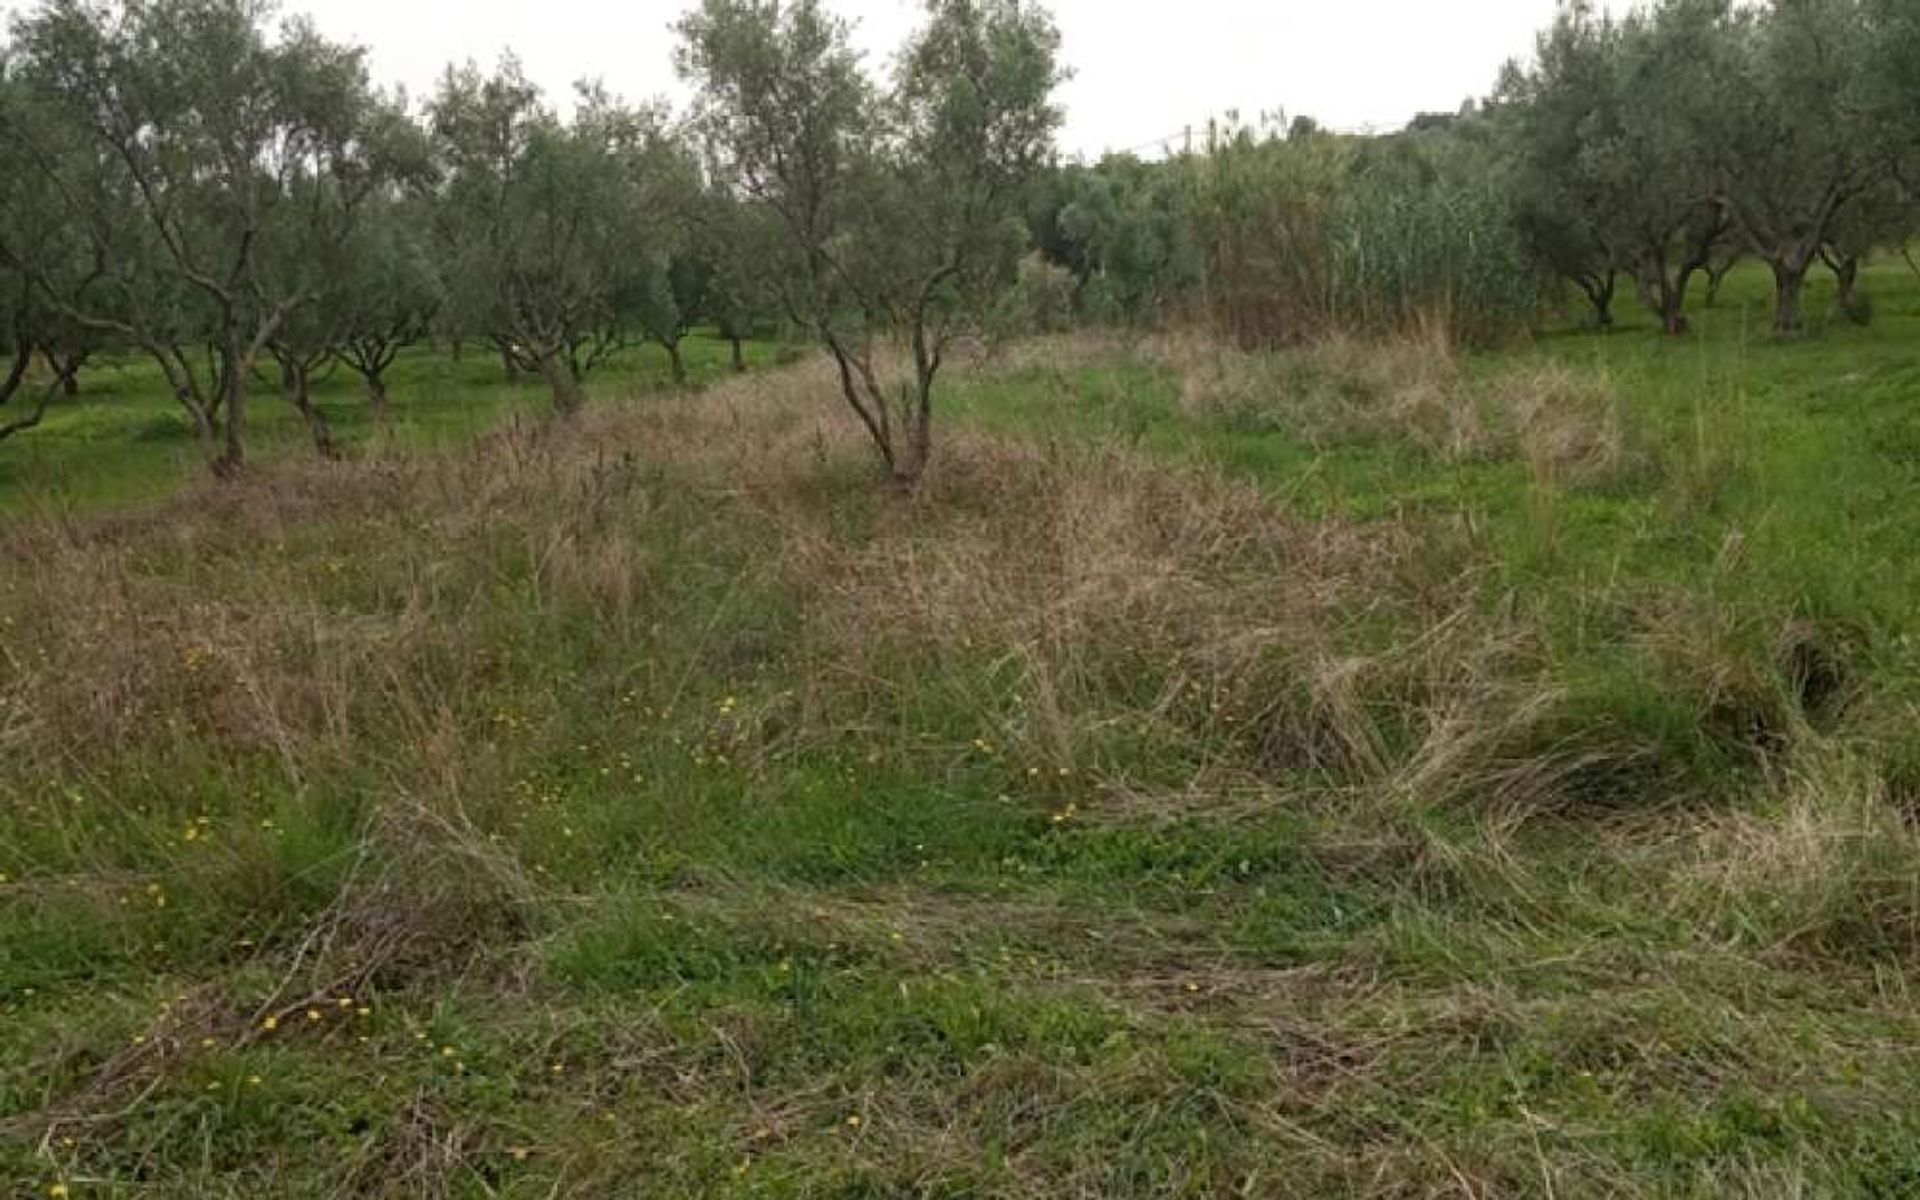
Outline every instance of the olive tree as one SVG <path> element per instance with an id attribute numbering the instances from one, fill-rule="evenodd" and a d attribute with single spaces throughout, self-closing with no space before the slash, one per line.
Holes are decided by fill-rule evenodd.
<path id="1" fill-rule="evenodd" d="M 1917 275 L 1920 267 L 1908 243 L 1920 233 L 1920 72 L 1913 67 L 1920 59 L 1920 9 L 1908 0 L 1871 0 L 1868 7 L 1873 52 L 1867 77 L 1875 116 L 1868 128 L 1880 133 L 1876 146 L 1887 171 L 1890 198 L 1902 211 L 1895 220 L 1893 241 Z"/>
<path id="2" fill-rule="evenodd" d="M 767 206 L 741 198 L 723 187 L 708 187 L 695 230 L 697 259 L 706 267 L 703 294 L 704 310 L 720 336 L 730 343 L 732 368 L 737 374 L 747 369 L 743 343 L 755 335 L 757 325 L 778 302 L 773 299 L 777 282 L 768 267 L 780 261 L 783 228 Z"/>
<path id="3" fill-rule="evenodd" d="M 1618 74 L 1619 28 L 1584 3 L 1564 5 L 1553 25 L 1538 38 L 1535 65 L 1527 71 L 1512 63 L 1503 71 L 1494 116 L 1500 125 L 1510 166 L 1515 218 L 1530 254 L 1546 268 L 1581 290 L 1591 306 L 1596 327 L 1613 326 L 1612 307 L 1620 271 L 1628 265 L 1620 211 L 1634 201 L 1634 187 L 1604 158 L 1588 154 L 1588 147 L 1619 135 Z"/>
<path id="4" fill-rule="evenodd" d="M 85 356 L 85 346 L 70 325 L 61 321 L 42 293 L 41 279 L 65 278 L 76 265 L 75 246 L 66 229 L 60 206 L 45 177 L 34 169 L 21 137 L 0 137 L 0 274 L 0 441 L 38 425 L 58 393 L 72 391 L 74 373 Z M 25 99 L 14 80 L 9 54 L 0 46 L 0 131 L 22 118 Z M 49 365 L 51 379 L 42 387 L 32 375 L 36 353 Z"/>
<path id="5" fill-rule="evenodd" d="M 1867 324 L 1871 320 L 1872 302 L 1860 285 L 1861 268 L 1872 255 L 1880 250 L 1902 248 L 1914 231 L 1914 210 L 1890 175 L 1850 200 L 1833 221 L 1818 256 L 1835 277 L 1838 310 L 1843 317 L 1857 324 Z"/>
<path id="6" fill-rule="evenodd" d="M 1700 64 L 1725 35 L 1723 5 L 1716 0 L 1675 0 L 1613 20 L 1582 0 L 1562 7 L 1552 27 L 1541 36 L 1532 68 L 1506 70 L 1495 115 L 1504 128 L 1516 181 L 1516 209 L 1523 233 L 1538 260 L 1583 288 L 1602 326 L 1610 322 L 1614 272 L 1626 271 L 1665 332 L 1676 335 L 1687 331 L 1686 301 L 1693 278 L 1724 261 L 1732 224 L 1716 192 L 1703 130 L 1693 116 L 1716 103 Z"/>
<path id="7" fill-rule="evenodd" d="M 1619 124 L 1612 139 L 1589 151 L 1600 167 L 1624 181 L 1626 202 L 1616 216 L 1617 236 L 1623 240 L 1645 305 L 1659 317 L 1663 331 L 1676 335 L 1688 332 L 1686 305 L 1693 279 L 1703 273 L 1712 274 L 1736 230 L 1711 168 L 1712 157 L 1700 126 L 1687 116 L 1710 110 L 1720 102 L 1712 75 L 1702 69 L 1725 39 L 1720 0 L 1669 0 L 1649 13 L 1634 12 L 1623 20 L 1614 86 L 1619 108 Z"/>
<path id="8" fill-rule="evenodd" d="M 385 426 L 390 417 L 390 397 L 386 374 L 401 350 L 425 338 L 444 301 L 444 283 L 433 255 L 424 205 L 412 200 L 390 198 L 371 207 L 354 240 L 348 268 L 339 291 L 338 359 L 361 378 L 375 422 Z"/>
<path id="9" fill-rule="evenodd" d="M 1694 106 L 1691 117 L 1715 171 L 1718 195 L 1740 236 L 1772 270 L 1775 283 L 1775 334 L 1789 338 L 1804 330 L 1803 283 L 1845 212 L 1882 179 L 1885 165 L 1872 140 L 1874 105 L 1871 74 L 1859 68 L 1873 58 L 1873 31 L 1860 0 L 1783 0 L 1763 10 L 1742 9 L 1722 13 L 1708 54 L 1693 64 L 1694 70 L 1713 84 L 1709 102 Z"/>
<path id="10" fill-rule="evenodd" d="M 311 189 L 329 186 L 325 180 L 296 180 L 290 188 L 290 200 L 273 218 L 284 226 L 263 244 L 261 275 L 284 293 L 306 282 L 307 300 L 289 313 L 267 343 L 267 350 L 280 367 L 282 392 L 301 417 L 322 457 L 337 457 L 340 449 L 326 418 L 313 399 L 312 389 L 346 363 L 360 368 L 378 362 L 363 353 L 369 336 L 386 341 L 396 325 L 407 327 L 414 314 L 396 315 L 395 306 L 407 311 L 420 303 L 416 279 L 421 269 L 397 229 L 410 194 L 431 179 L 426 138 L 400 105 L 384 106 L 371 121 L 369 136 L 379 138 L 392 168 L 391 176 L 361 199 L 351 227 L 343 232 L 313 225 L 304 216 L 316 199 Z M 384 416 L 384 393 L 374 399 L 375 410 Z"/>
<path id="11" fill-rule="evenodd" d="M 439 196 L 442 247 L 448 257 L 449 287 L 460 324 L 493 338 L 514 366 L 539 373 L 550 388 L 556 412 L 570 415 L 582 406 L 585 378 L 627 343 L 635 294 L 645 283 L 644 208 L 636 176 L 650 141 L 660 136 L 658 113 L 623 108 L 596 88 L 584 89 L 573 121 L 565 122 L 549 110 L 510 58 L 489 78 L 472 66 L 448 72 L 430 109 L 444 182 Z"/>
<path id="12" fill-rule="evenodd" d="M 62 349 L 57 320 L 38 299 L 32 281 L 22 273 L 6 269 L 0 261 L 0 442 L 39 425 L 57 395 L 72 395 L 74 375 L 85 356 L 83 348 Z M 46 380 L 33 379 L 33 363 L 37 353 L 48 366 Z M 22 401 L 19 408 L 11 407 L 16 399 Z"/>
<path id="13" fill-rule="evenodd" d="M 931 458 L 935 384 L 955 337 L 985 320 L 993 299 L 1012 279 L 1024 245 L 1024 191 L 1050 159 L 1059 113 L 1051 98 L 1060 77 L 1057 30 L 1044 10 L 1012 0 L 928 0 L 926 21 L 901 53 L 893 80 L 882 90 L 863 74 L 843 23 L 812 0 L 707 0 L 681 22 L 680 70 L 698 89 L 696 123 L 706 136 L 718 178 L 774 211 L 787 234 L 780 295 L 791 319 L 816 335 L 836 363 L 842 396 L 865 428 L 889 476 L 901 486 L 917 486 Z M 897 389 L 885 383 L 879 353 L 891 346 L 906 351 L 911 377 Z"/>
<path id="14" fill-rule="evenodd" d="M 689 379 L 681 344 L 698 322 L 709 318 L 716 271 L 714 254 L 706 239 L 708 194 L 696 155 L 679 140 L 657 135 L 644 141 L 633 166 L 637 173 L 635 192 L 637 202 L 644 204 L 649 217 L 643 272 L 632 295 L 633 318 L 641 332 L 666 352 L 675 386 L 686 387 Z"/>
<path id="15" fill-rule="evenodd" d="M 60 304 L 76 324 L 120 336 L 152 353 L 209 444 L 220 421 L 225 437 L 214 467 L 226 474 L 245 464 L 246 382 L 257 360 L 293 314 L 319 294 L 321 268 L 302 269 L 284 244 L 289 237 L 308 247 L 339 242 L 350 232 L 358 204 L 394 170 L 378 133 L 381 102 L 369 88 L 362 49 L 330 42 L 305 21 L 289 21 L 273 36 L 265 26 L 271 9 L 261 0 L 155 0 L 118 4 L 81 0 L 48 0 L 14 26 L 23 77 L 52 115 L 54 135 L 37 137 L 30 153 L 53 179 L 74 223 L 87 230 L 99 269 Z M 270 272 L 264 264 L 277 258 L 287 269 Z"/>

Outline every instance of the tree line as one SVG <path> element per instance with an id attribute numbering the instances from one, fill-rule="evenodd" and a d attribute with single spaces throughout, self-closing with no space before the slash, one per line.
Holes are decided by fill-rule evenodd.
<path id="1" fill-rule="evenodd" d="M 684 113 L 582 84 L 564 114 L 514 64 L 450 66 L 423 105 L 373 85 L 361 48 L 327 40 L 305 19 L 278 20 L 266 0 L 46 0 L 13 22 L 0 53 L 0 439 L 35 424 L 96 350 L 149 356 L 220 473 L 245 465 L 249 391 L 273 376 L 326 455 L 338 448 L 310 387 L 336 368 L 359 375 L 376 418 L 389 411 L 387 374 L 401 349 L 428 339 L 489 348 L 508 375 L 539 378 L 562 415 L 580 407 L 587 379 L 627 345 L 656 342 L 684 383 L 683 339 L 702 325 L 739 344 L 768 323 L 818 343 L 888 476 L 911 486 L 932 456 L 935 389 L 959 337 L 1084 322 L 1202 324 L 1249 346 L 1436 322 L 1461 341 L 1493 341 L 1534 324 L 1571 288 L 1606 326 L 1623 281 L 1678 335 L 1698 280 L 1712 293 L 1735 260 L 1756 257 L 1774 273 L 1776 330 L 1802 331 L 1804 279 L 1821 262 L 1834 271 L 1848 316 L 1869 319 L 1859 265 L 1879 248 L 1904 246 L 1920 221 L 1920 12 L 1910 0 L 1665 0 L 1618 19 L 1566 2 L 1529 63 L 1508 66 L 1488 99 L 1378 138 L 1329 134 L 1309 119 L 1215 126 L 1200 149 L 1152 164 L 1122 154 L 1091 165 L 1058 162 L 1060 35 L 1046 10 L 1021 0 L 927 0 L 922 24 L 879 73 L 852 50 L 849 25 L 815 0 L 702 0 L 678 22 L 676 66 L 696 97 Z"/>
<path id="2" fill-rule="evenodd" d="M 1307 118 L 1230 122 L 1209 130 L 1203 149 L 1154 164 L 1123 156 L 1058 170 L 1041 183 L 1029 218 L 1036 244 L 1072 275 L 1076 308 L 1085 315 L 1129 321 L 1198 320 L 1245 344 L 1273 344 L 1341 330 L 1386 331 L 1416 320 L 1437 320 L 1465 341 L 1493 341 L 1534 325 L 1569 290 L 1589 306 L 1594 324 L 1610 327 L 1619 290 L 1633 287 L 1669 333 L 1682 334 L 1702 284 L 1711 303 L 1726 272 L 1743 258 L 1763 262 L 1775 278 L 1774 330 L 1785 337 L 1805 331 L 1804 281 L 1822 265 L 1834 272 L 1845 317 L 1869 321 L 1872 299 L 1858 288 L 1861 265 L 1877 250 L 1903 250 L 1920 229 L 1920 6 L 1909 0 L 1662 0 L 1614 18 L 1584 0 L 1568 0 L 1539 39 L 1531 62 L 1509 64 L 1489 97 L 1384 136 L 1336 136 Z"/>
<path id="3" fill-rule="evenodd" d="M 1058 37 L 1045 11 L 1008 0 L 934 0 L 884 82 L 864 71 L 845 23 L 810 1 L 706 0 L 680 22 L 679 68 L 699 89 L 691 113 L 626 103 L 597 84 L 584 84 L 563 116 L 508 58 L 492 71 L 452 66 L 421 108 L 370 83 L 363 49 L 330 41 L 299 17 L 276 25 L 262 0 L 48 0 L 14 22 L 0 59 L 0 339 L 9 356 L 0 406 L 24 391 L 38 355 L 53 381 L 3 432 L 31 427 L 97 346 L 149 355 L 222 474 L 245 465 L 249 387 L 272 366 L 323 454 L 337 445 L 309 390 L 316 373 L 344 366 L 361 376 L 376 415 L 388 411 L 387 373 L 400 349 L 430 336 L 492 346 L 508 373 L 538 375 L 563 415 L 580 407 L 585 379 L 628 344 L 657 342 L 684 383 L 683 339 L 702 322 L 739 346 L 760 320 L 775 319 L 818 340 L 836 363 L 843 394 L 893 477 L 912 482 L 931 453 L 932 390 L 954 339 L 986 312 L 1018 269 L 1024 188 L 1053 158 Z M 913 380 L 896 388 L 876 357 L 890 343 L 908 347 Z"/>

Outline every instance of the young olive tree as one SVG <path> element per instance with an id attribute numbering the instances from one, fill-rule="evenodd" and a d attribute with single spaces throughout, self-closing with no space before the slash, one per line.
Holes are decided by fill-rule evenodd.
<path id="1" fill-rule="evenodd" d="M 645 205 L 637 183 L 647 147 L 659 135 L 657 113 L 624 109 L 596 88 L 585 88 L 573 122 L 564 122 L 541 105 L 538 94 L 509 59 L 491 79 L 471 67 L 447 75 L 431 109 L 444 180 L 440 196 L 443 244 L 450 256 L 449 287 L 463 323 L 492 337 L 516 367 L 538 373 L 550 388 L 556 412 L 567 416 L 582 407 L 585 378 L 627 343 L 635 295 L 645 283 Z"/>
<path id="2" fill-rule="evenodd" d="M 338 359 L 361 378 L 375 423 L 386 426 L 392 408 L 386 374 L 402 349 L 424 340 L 444 302 L 444 285 L 433 255 L 425 205 L 407 198 L 389 197 L 369 207 L 352 245 L 348 269 L 339 292 Z"/>
<path id="3" fill-rule="evenodd" d="M 1616 215 L 1643 299 L 1669 335 L 1687 333 L 1686 305 L 1693 279 L 1704 272 L 1712 277 L 1718 263 L 1728 263 L 1727 244 L 1737 241 L 1736 230 L 1712 169 L 1713 152 L 1694 114 L 1711 111 L 1721 102 L 1712 73 L 1704 67 L 1726 42 L 1721 0 L 1668 0 L 1649 13 L 1633 12 L 1622 22 L 1615 89 L 1620 109 L 1617 136 L 1589 152 L 1629 183 L 1628 199 Z"/>
<path id="4" fill-rule="evenodd" d="M 1607 160 L 1588 154 L 1589 146 L 1618 135 L 1617 64 L 1620 41 L 1618 27 L 1584 3 L 1563 5 L 1553 25 L 1537 40 L 1535 65 L 1527 71 L 1512 63 L 1503 71 L 1494 116 L 1500 126 L 1512 177 L 1514 215 L 1529 253 L 1545 268 L 1577 287 L 1590 303 L 1596 328 L 1611 329 L 1618 276 L 1630 261 L 1622 246 L 1621 209 L 1633 202 L 1635 188 L 1621 186 L 1621 173 L 1603 168 Z"/>
<path id="5" fill-rule="evenodd" d="M 26 125 L 36 163 L 54 182 L 74 224 L 87 231 L 97 270 L 60 302 L 64 314 L 84 327 L 125 338 L 154 356 L 210 446 L 221 422 L 225 438 L 213 465 L 223 475 L 245 465 L 246 386 L 254 365 L 288 320 L 322 290 L 319 262 L 303 269 L 287 244 L 336 245 L 347 237 L 361 201 L 396 169 L 379 135 L 381 102 L 369 88 L 362 50 L 327 41 L 305 21 L 290 21 L 272 38 L 264 26 L 270 10 L 261 0 L 144 0 L 138 3 L 49 0 L 14 26 L 23 76 L 51 118 L 49 125 Z"/>
<path id="6" fill-rule="evenodd" d="M 903 487 L 917 486 L 931 458 L 935 385 L 954 337 L 986 320 L 993 298 L 1011 282 L 1023 247 L 1024 190 L 1049 160 L 1059 113 L 1051 98 L 1060 78 L 1057 31 L 1045 10 L 1013 0 L 928 0 L 926 22 L 902 53 L 891 86 L 881 95 L 861 72 L 844 24 L 811 0 L 707 0 L 681 22 L 680 68 L 699 91 L 696 119 L 714 156 L 717 177 L 773 211 L 785 227 L 787 245 L 779 289 L 790 318 L 816 335 L 836 363 L 842 396 L 865 428 L 889 477 Z M 912 377 L 897 390 L 884 383 L 878 355 L 887 346 L 905 347 Z"/>
<path id="7" fill-rule="evenodd" d="M 674 385 L 685 388 L 689 381 L 682 344 L 697 322 L 710 318 L 715 274 L 714 257 L 704 235 L 709 197 L 697 158 L 688 146 L 658 134 L 642 142 L 635 197 L 646 206 L 650 226 L 644 271 L 632 297 L 633 316 L 640 330 L 667 353 Z"/>
<path id="8" fill-rule="evenodd" d="M 753 337 L 760 320 L 777 306 L 776 281 L 770 274 L 768 265 L 779 262 L 784 229 L 772 212 L 762 204 L 743 199 L 724 188 L 708 187 L 695 228 L 696 260 L 705 266 L 703 297 L 705 313 L 720 336 L 731 344 L 731 366 L 737 374 L 747 369 L 743 343 Z"/>

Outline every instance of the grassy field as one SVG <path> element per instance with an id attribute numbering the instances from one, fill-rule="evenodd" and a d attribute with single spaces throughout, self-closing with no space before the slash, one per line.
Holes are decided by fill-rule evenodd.
<path id="1" fill-rule="evenodd" d="M 24 1196 L 1176 1196 L 1899 1197 L 1920 1193 L 1920 702 L 1912 542 L 1920 524 L 1920 285 L 1896 265 L 1873 272 L 1879 319 L 1781 347 L 1762 337 L 1765 279 L 1745 273 L 1684 342 L 1635 327 L 1465 358 L 1428 339 L 1244 357 L 1190 339 L 1077 336 L 1012 347 L 955 377 L 941 465 L 916 499 L 881 488 L 818 363 L 764 371 L 687 398 L 621 380 L 569 428 L 503 418 L 542 399 L 419 359 L 405 445 L 328 465 L 287 447 L 241 483 L 203 481 L 178 433 L 129 440 L 172 419 L 141 383 L 0 449 L 0 1124 L 0 1179 Z"/>
<path id="2" fill-rule="evenodd" d="M 167 496 L 205 472 L 205 457 L 184 410 L 167 399 L 163 376 L 149 357 L 130 355 L 101 355 L 84 372 L 84 396 L 55 406 L 39 427 L 0 444 L 0 518 L 47 511 L 72 512 L 145 503 Z M 468 346 L 460 359 L 422 349 L 404 351 L 387 376 L 396 401 L 390 429 L 377 430 L 359 377 L 343 367 L 315 382 L 314 399 L 345 447 L 408 448 L 440 446 L 467 441 L 516 417 L 539 418 L 552 411 L 548 390 L 533 377 L 510 387 L 496 353 L 486 346 Z M 270 362 L 249 391 L 250 454 L 267 462 L 313 454 L 310 438 L 295 410 L 281 398 Z M 671 379 L 665 352 L 647 344 L 624 351 L 588 380 L 589 394 L 602 398 L 665 388 Z M 685 346 L 692 382 L 702 385 L 723 377 L 731 368 L 727 343 L 695 335 Z M 766 366 L 771 347 L 755 344 L 749 363 Z"/>

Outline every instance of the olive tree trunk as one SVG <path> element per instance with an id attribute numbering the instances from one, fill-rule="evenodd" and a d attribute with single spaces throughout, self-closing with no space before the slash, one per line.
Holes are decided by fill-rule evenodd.
<path id="1" fill-rule="evenodd" d="M 304 363 L 287 362 L 282 364 L 287 397 L 303 419 L 317 452 L 323 457 L 331 460 L 340 458 L 340 448 L 324 415 L 313 402 L 311 392 L 311 367 Z"/>
<path id="2" fill-rule="evenodd" d="M 541 354 L 539 361 L 540 370 L 552 393 L 552 400 L 555 412 L 563 416 L 570 416 L 578 412 L 584 405 L 584 394 L 580 382 L 569 365 L 557 349 L 551 349 Z"/>
<path id="3" fill-rule="evenodd" d="M 1800 336 L 1805 329 L 1803 298 L 1803 290 L 1807 266 L 1788 259 L 1776 259 L 1771 264 L 1775 278 L 1776 299 L 1773 331 L 1777 337 L 1792 338 Z"/>

